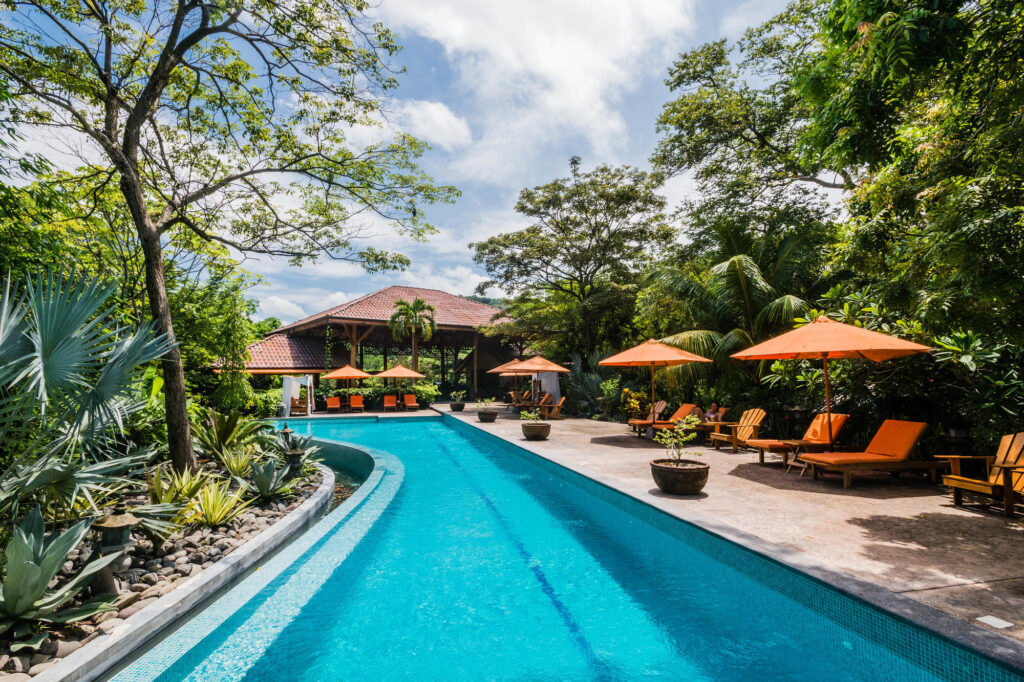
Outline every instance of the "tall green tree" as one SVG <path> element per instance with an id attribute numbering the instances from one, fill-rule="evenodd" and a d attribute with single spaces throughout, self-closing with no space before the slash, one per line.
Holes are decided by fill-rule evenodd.
<path id="1" fill-rule="evenodd" d="M 299 0 L 291 3 L 128 2 L 68 3 L 58 0 L 33 0 L 5 6 L 0 28 L 0 75 L 8 80 L 19 103 L 20 123 L 77 137 L 103 159 L 99 169 L 121 192 L 143 250 L 147 296 L 152 316 L 161 332 L 173 336 L 172 312 L 167 293 L 163 245 L 173 227 L 184 227 L 203 239 L 239 249 L 300 259 L 324 254 L 361 263 L 371 269 L 402 267 L 407 259 L 359 241 L 366 216 L 380 217 L 406 236 L 419 239 L 432 231 L 416 205 L 454 199 L 455 189 L 436 186 L 415 164 L 425 145 L 404 135 L 378 144 L 360 145 L 353 141 L 352 128 L 376 124 L 381 118 L 382 95 L 397 85 L 389 60 L 398 49 L 388 28 L 367 18 L 365 2 Z M 168 429 L 172 459 L 179 469 L 195 466 L 186 408 L 186 387 L 180 355 L 175 348 L 163 360 Z"/>
<path id="2" fill-rule="evenodd" d="M 430 341 L 436 329 L 436 324 L 434 316 L 435 308 L 420 298 L 416 298 L 411 302 L 401 299 L 396 300 L 394 310 L 388 321 L 388 325 L 392 332 L 394 339 L 401 341 L 407 339 L 411 339 L 412 367 L 413 371 L 419 371 L 419 360 L 418 347 L 419 341 Z"/>
<path id="3" fill-rule="evenodd" d="M 520 319 L 520 326 L 537 329 L 560 330 L 565 353 L 573 349 L 590 352 L 615 336 L 615 330 L 600 323 L 609 310 L 627 308 L 626 322 L 632 317 L 636 275 L 650 260 L 673 242 L 674 234 L 663 214 L 665 199 L 657 193 L 661 182 L 660 176 L 632 168 L 601 165 L 589 172 L 582 172 L 578 156 L 570 161 L 570 176 L 521 191 L 515 210 L 532 222 L 528 227 L 472 244 L 474 260 L 485 268 L 491 279 L 478 285 L 479 294 L 495 286 L 517 299 L 509 304 L 526 313 L 559 320 L 554 328 L 538 320 Z"/>

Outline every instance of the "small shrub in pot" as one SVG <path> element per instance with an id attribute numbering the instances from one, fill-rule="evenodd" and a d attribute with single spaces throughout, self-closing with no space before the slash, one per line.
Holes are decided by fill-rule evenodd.
<path id="1" fill-rule="evenodd" d="M 465 405 L 464 401 L 466 394 L 466 390 L 457 390 L 450 393 L 451 402 L 450 407 L 451 411 L 456 412 L 460 412 L 464 410 Z"/>
<path id="2" fill-rule="evenodd" d="M 490 423 L 496 421 L 499 412 L 493 406 L 495 399 L 493 398 L 487 398 L 479 401 L 477 415 L 480 422 Z"/>
<path id="3" fill-rule="evenodd" d="M 528 440 L 544 440 L 550 435 L 551 424 L 541 420 L 539 411 L 533 411 L 523 410 L 520 415 L 520 419 L 524 421 L 521 425 L 524 437 Z"/>
<path id="4" fill-rule="evenodd" d="M 654 440 L 664 446 L 669 454 L 668 458 L 654 460 L 650 462 L 653 477 L 658 487 L 665 493 L 679 495 L 695 495 L 702 490 L 708 479 L 709 465 L 703 462 L 683 458 L 683 454 L 702 456 L 699 451 L 683 453 L 682 447 L 694 439 L 698 433 L 693 429 L 701 422 L 698 417 L 691 415 L 682 420 L 673 420 L 674 428 L 659 430 Z"/>

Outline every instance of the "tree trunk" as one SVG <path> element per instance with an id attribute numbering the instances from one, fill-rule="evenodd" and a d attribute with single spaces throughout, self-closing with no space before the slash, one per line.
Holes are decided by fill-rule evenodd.
<path id="1" fill-rule="evenodd" d="M 172 464 L 177 471 L 193 470 L 198 466 L 192 444 L 187 409 L 187 397 L 179 348 L 175 345 L 162 358 L 168 442 Z M 145 264 L 146 286 L 152 316 L 159 331 L 174 339 L 173 327 L 165 284 L 160 235 L 152 224 L 141 202 L 126 181 L 122 179 L 122 190 L 134 218 L 143 250 Z"/>
<path id="2" fill-rule="evenodd" d="M 418 372 L 418 353 L 417 334 L 414 328 L 412 334 L 412 370 Z"/>

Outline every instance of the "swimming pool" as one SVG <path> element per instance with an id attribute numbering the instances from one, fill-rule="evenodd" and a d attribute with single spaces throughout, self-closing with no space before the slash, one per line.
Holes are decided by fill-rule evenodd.
<path id="1" fill-rule="evenodd" d="M 371 449 L 383 464 L 373 491 L 356 510 L 335 510 L 297 543 L 118 674 L 115 680 L 500 680 L 627 680 L 650 678 L 689 680 L 854 680 L 1019 679 L 1008 669 L 735 545 L 571 474 L 514 446 L 441 420 L 337 420 L 290 421 L 295 431 Z"/>

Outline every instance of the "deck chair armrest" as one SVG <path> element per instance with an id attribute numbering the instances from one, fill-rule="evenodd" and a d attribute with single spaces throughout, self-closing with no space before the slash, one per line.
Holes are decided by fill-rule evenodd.
<path id="1" fill-rule="evenodd" d="M 961 461 L 984 461 L 986 466 L 986 476 L 990 473 L 996 456 L 981 456 L 959 455 L 934 455 L 935 459 L 946 460 L 950 463 L 951 474 L 958 476 L 961 475 Z"/>

